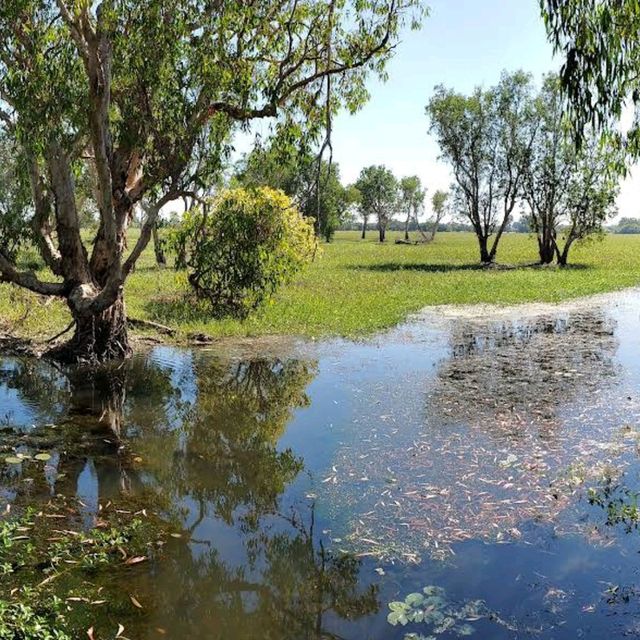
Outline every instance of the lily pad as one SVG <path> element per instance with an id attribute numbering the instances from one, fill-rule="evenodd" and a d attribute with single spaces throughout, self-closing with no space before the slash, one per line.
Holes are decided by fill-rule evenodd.
<path id="1" fill-rule="evenodd" d="M 45 462 L 50 460 L 51 459 L 51 455 L 47 453 L 39 453 L 34 456 L 35 459 L 39 461 L 43 461 Z"/>
<path id="2" fill-rule="evenodd" d="M 21 464 L 23 461 L 23 459 L 19 457 L 14 456 L 10 456 L 5 458 L 5 462 L 8 464 Z"/>

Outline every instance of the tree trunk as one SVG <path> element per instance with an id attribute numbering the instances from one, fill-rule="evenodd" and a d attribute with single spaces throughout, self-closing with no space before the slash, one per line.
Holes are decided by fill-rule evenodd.
<path id="1" fill-rule="evenodd" d="M 164 252 L 163 242 L 159 239 L 157 225 L 154 225 L 152 231 L 152 235 L 154 252 L 157 265 L 162 266 L 166 266 L 166 258 Z"/>
<path id="2" fill-rule="evenodd" d="M 558 248 L 557 252 L 557 259 L 558 265 L 563 267 L 568 265 L 568 257 L 570 248 L 574 240 L 568 239 L 561 253 Z"/>
<path id="3" fill-rule="evenodd" d="M 440 222 L 440 220 L 436 219 L 431 230 L 430 235 L 430 242 L 434 242 L 437 233 Z"/>
<path id="4" fill-rule="evenodd" d="M 538 241 L 539 246 L 539 250 L 540 264 L 545 265 L 551 264 L 555 258 L 556 252 L 555 243 L 539 238 Z"/>
<path id="5" fill-rule="evenodd" d="M 385 242 L 385 227 L 381 225 L 379 225 L 379 240 L 381 243 Z"/>
<path id="6" fill-rule="evenodd" d="M 410 218 L 410 214 L 409 214 L 406 219 L 405 226 L 405 230 L 404 237 L 405 241 L 409 242 L 409 228 Z"/>
<path id="7" fill-rule="evenodd" d="M 361 239 L 365 239 L 366 236 L 367 220 L 365 217 L 363 220 L 362 232 L 361 235 Z"/>
<path id="8" fill-rule="evenodd" d="M 76 306 L 71 296 L 68 302 L 75 324 L 75 333 L 71 340 L 64 344 L 49 351 L 46 356 L 67 364 L 96 364 L 112 360 L 119 360 L 129 357 L 132 351 L 128 341 L 126 310 L 122 291 L 115 302 L 103 311 L 96 313 L 88 309 Z"/>
<path id="9" fill-rule="evenodd" d="M 482 264 L 490 264 L 493 260 L 488 248 L 488 238 L 484 236 L 479 235 L 478 238 L 480 254 L 480 260 Z"/>

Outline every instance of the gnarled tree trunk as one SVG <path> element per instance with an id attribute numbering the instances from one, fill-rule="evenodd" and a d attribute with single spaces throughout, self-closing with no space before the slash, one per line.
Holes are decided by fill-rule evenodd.
<path id="1" fill-rule="evenodd" d="M 72 339 L 60 346 L 54 348 L 47 352 L 46 356 L 68 364 L 82 363 L 93 364 L 113 360 L 119 360 L 129 357 L 132 352 L 128 338 L 127 328 L 126 309 L 123 295 L 120 291 L 115 302 L 102 311 L 95 312 L 87 305 L 77 301 L 77 297 L 72 294 L 67 301 L 75 324 L 75 331 Z"/>

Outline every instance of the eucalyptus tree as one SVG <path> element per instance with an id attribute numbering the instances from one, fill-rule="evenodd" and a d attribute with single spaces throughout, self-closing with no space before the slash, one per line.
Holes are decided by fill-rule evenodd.
<path id="1" fill-rule="evenodd" d="M 421 0 L 284 0 L 278 3 L 204 0 L 5 0 L 0 3 L 0 122 L 5 133 L 18 144 L 29 176 L 34 240 L 54 277 L 46 280 L 20 270 L 3 249 L 0 253 L 1 278 L 45 296 L 58 296 L 67 302 L 76 326 L 73 339 L 53 354 L 63 360 L 100 361 L 129 355 L 123 284 L 147 245 L 161 209 L 171 201 L 201 192 L 220 170 L 233 132 L 256 119 L 268 119 L 274 130 L 291 134 L 303 130 L 318 136 L 328 118 L 344 104 L 355 111 L 366 98 L 365 79 L 371 74 L 383 75 L 403 24 L 421 19 Z M 88 248 L 80 236 L 74 174 L 81 163 L 92 163 L 95 173 L 95 199 L 99 217 L 98 231 Z M 151 205 L 139 238 L 127 251 L 127 232 L 134 208 L 144 197 Z"/>
<path id="2" fill-rule="evenodd" d="M 537 103 L 537 115 L 538 123 L 524 182 L 523 195 L 529 207 L 529 220 L 532 231 L 536 234 L 541 264 L 548 264 L 557 259 L 559 264 L 566 265 L 571 246 L 576 241 L 601 232 L 604 222 L 616 212 L 615 203 L 619 188 L 618 175 L 610 168 L 622 159 L 620 149 L 591 132 L 586 133 L 580 148 L 576 147 L 571 135 L 571 123 L 567 116 L 558 78 L 552 75 L 545 78 Z"/>
<path id="3" fill-rule="evenodd" d="M 532 102 L 532 86 L 530 76 L 522 72 L 503 74 L 499 83 L 486 91 L 478 87 L 469 97 L 439 85 L 426 108 L 430 121 L 430 130 L 435 136 L 441 149 L 441 157 L 451 165 L 455 180 L 454 198 L 460 211 L 468 218 L 477 236 L 482 264 L 494 262 L 501 237 L 510 221 L 513 211 L 521 196 L 522 182 L 535 132 Z"/>
<path id="4" fill-rule="evenodd" d="M 380 242 L 384 242 L 386 237 L 386 228 L 398 205 L 398 181 L 390 170 L 382 165 L 373 165 L 362 169 L 356 184 L 361 197 L 360 207 L 366 227 L 366 219 L 372 215 L 376 216 Z"/>
<path id="5" fill-rule="evenodd" d="M 614 2 L 601 0 L 539 0 L 549 37 L 558 53 L 565 59 L 560 75 L 562 85 L 569 100 L 572 122 L 579 142 L 587 127 L 604 128 L 618 132 L 617 124 L 627 105 L 633 106 L 634 118 L 625 138 L 627 150 L 635 156 L 640 155 L 640 42 L 637 35 L 640 30 L 640 6 L 636 0 L 618 0 Z"/>
<path id="6" fill-rule="evenodd" d="M 409 226 L 412 219 L 418 225 L 418 217 L 423 208 L 426 194 L 426 188 L 423 188 L 419 176 L 410 176 L 401 178 L 399 185 L 399 205 L 406 213 L 404 237 L 405 241 L 409 241 Z"/>

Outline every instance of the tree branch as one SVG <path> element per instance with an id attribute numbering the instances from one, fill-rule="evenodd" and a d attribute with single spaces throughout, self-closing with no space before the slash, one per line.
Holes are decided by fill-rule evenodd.
<path id="1" fill-rule="evenodd" d="M 69 29 L 72 37 L 81 56 L 85 61 L 88 59 L 89 53 L 87 43 L 83 36 L 78 24 L 63 0 L 56 0 L 56 4 L 60 12 L 61 17 Z"/>
<path id="2" fill-rule="evenodd" d="M 29 175 L 34 201 L 35 212 L 31 222 L 31 226 L 34 232 L 35 242 L 45 262 L 55 275 L 62 275 L 61 256 L 52 239 L 50 222 L 51 212 L 51 203 L 45 188 L 36 159 L 29 155 Z"/>
<path id="3" fill-rule="evenodd" d="M 139 237 L 131 253 L 125 262 L 122 269 L 123 278 L 127 277 L 135 265 L 141 254 L 147 246 L 151 238 L 152 231 L 156 223 L 161 209 L 170 202 L 177 199 L 189 197 L 198 201 L 201 199 L 195 193 L 188 191 L 181 190 L 179 191 L 170 191 L 161 198 L 151 207 L 146 207 L 147 216 Z"/>
<path id="4" fill-rule="evenodd" d="M 64 296 L 66 293 L 66 288 L 64 284 L 60 283 L 43 282 L 38 279 L 33 272 L 21 272 L 8 260 L 4 254 L 0 251 L 0 282 L 10 282 L 36 293 L 49 296 Z"/>

